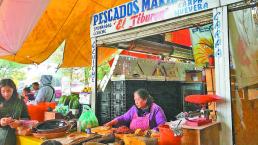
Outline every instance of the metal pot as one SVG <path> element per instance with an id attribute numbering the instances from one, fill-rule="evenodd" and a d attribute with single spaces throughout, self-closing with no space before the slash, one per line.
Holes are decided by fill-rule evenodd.
<path id="1" fill-rule="evenodd" d="M 52 119 L 54 120 L 49 120 L 38 123 L 33 130 L 34 132 L 41 133 L 51 133 L 62 132 L 66 131 L 69 127 L 69 123 L 65 120 L 61 119 Z"/>

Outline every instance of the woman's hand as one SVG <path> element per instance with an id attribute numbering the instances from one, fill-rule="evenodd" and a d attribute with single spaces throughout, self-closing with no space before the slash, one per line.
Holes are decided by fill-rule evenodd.
<path id="1" fill-rule="evenodd" d="M 17 120 L 16 120 L 12 122 L 8 125 L 12 128 L 19 128 L 17 127 L 21 126 L 21 121 Z"/>
<path id="2" fill-rule="evenodd" d="M 1 126 L 5 126 L 11 124 L 9 123 L 13 122 L 13 119 L 10 117 L 3 117 L 5 118 L 1 118 L 0 122 Z"/>
<path id="3" fill-rule="evenodd" d="M 105 124 L 103 125 L 105 126 L 112 127 L 112 126 L 117 124 L 119 122 L 117 120 L 113 120 Z"/>

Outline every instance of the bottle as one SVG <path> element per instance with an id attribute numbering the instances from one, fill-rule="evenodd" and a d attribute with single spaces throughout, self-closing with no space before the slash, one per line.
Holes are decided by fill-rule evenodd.
<path id="1" fill-rule="evenodd" d="M 85 130 L 86 134 L 91 134 L 91 128 L 86 128 Z"/>
<path id="2" fill-rule="evenodd" d="M 80 133 L 81 133 L 81 123 L 78 119 L 77 124 L 77 132 Z"/>

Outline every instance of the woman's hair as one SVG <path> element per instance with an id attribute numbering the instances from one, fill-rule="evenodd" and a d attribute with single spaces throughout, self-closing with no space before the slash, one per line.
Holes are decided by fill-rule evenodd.
<path id="1" fill-rule="evenodd" d="M 30 93 L 31 91 L 29 87 L 28 87 L 26 87 L 22 90 L 27 92 Z"/>
<path id="2" fill-rule="evenodd" d="M 39 83 L 37 82 L 33 82 L 32 85 L 39 86 Z"/>
<path id="3" fill-rule="evenodd" d="M 153 102 L 153 98 L 152 97 L 146 89 L 139 89 L 134 92 L 137 93 L 140 97 L 141 99 L 146 100 L 147 100 L 147 106 L 151 106 L 151 105 Z"/>
<path id="4" fill-rule="evenodd" d="M 53 140 L 48 140 L 44 142 L 40 145 L 62 145 L 59 141 Z"/>
<path id="5" fill-rule="evenodd" d="M 9 79 L 2 79 L 0 82 L 0 91 L 2 87 L 6 87 L 7 86 L 12 88 L 13 90 L 12 98 L 13 97 L 15 97 L 13 96 L 18 97 L 17 89 L 15 83 L 14 84 L 13 80 Z M 2 95 L 0 92 L 0 97 L 2 97 Z"/>

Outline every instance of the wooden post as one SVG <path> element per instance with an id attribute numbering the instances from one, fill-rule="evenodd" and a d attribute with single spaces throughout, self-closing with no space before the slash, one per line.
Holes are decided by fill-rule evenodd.
<path id="1" fill-rule="evenodd" d="M 220 144 L 225 145 L 233 145 L 232 121 L 231 97 L 230 78 L 229 59 L 228 30 L 228 15 L 227 6 L 223 6 L 213 10 L 213 17 L 214 39 L 214 47 L 215 65 L 216 69 L 215 70 L 216 94 L 220 96 L 221 96 L 224 101 L 221 103 L 217 103 L 218 121 L 222 123 L 221 124 L 222 130 L 220 136 Z"/>
<path id="2" fill-rule="evenodd" d="M 91 101 L 90 101 L 91 103 L 91 107 L 94 112 L 96 111 L 95 107 L 96 103 L 97 89 L 97 54 L 96 39 L 94 36 L 92 39 L 91 37 L 92 51 L 92 61 L 91 72 L 92 70 L 91 77 L 91 82 L 92 92 Z"/>

